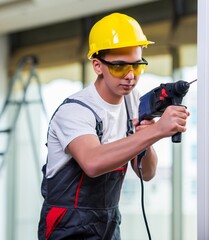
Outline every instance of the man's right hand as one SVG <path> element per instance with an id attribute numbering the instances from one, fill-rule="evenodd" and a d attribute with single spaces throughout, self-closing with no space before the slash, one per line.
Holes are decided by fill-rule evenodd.
<path id="1" fill-rule="evenodd" d="M 163 134 L 163 137 L 168 137 L 173 135 L 178 132 L 185 132 L 186 130 L 186 125 L 187 119 L 190 114 L 184 106 L 178 106 L 170 105 L 172 106 L 168 106 L 164 112 L 161 117 L 156 123 L 157 126 L 159 131 Z"/>

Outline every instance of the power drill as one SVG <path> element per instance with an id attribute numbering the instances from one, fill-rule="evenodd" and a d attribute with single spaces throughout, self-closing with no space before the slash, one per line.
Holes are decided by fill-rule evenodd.
<path id="1" fill-rule="evenodd" d="M 189 88 L 192 83 L 197 81 L 197 79 L 196 79 L 189 83 L 185 81 L 180 80 L 174 83 L 172 83 L 160 84 L 160 86 L 155 88 L 140 98 L 140 102 L 138 111 L 139 115 L 139 123 L 143 120 L 150 120 L 156 117 L 160 117 L 168 106 L 173 105 L 181 105 L 183 97 L 187 94 Z M 172 142 L 177 143 L 181 142 L 181 133 L 179 132 L 172 136 Z"/>

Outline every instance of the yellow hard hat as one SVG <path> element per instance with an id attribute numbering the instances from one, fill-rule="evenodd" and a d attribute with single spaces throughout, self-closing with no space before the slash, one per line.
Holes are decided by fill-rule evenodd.
<path id="1" fill-rule="evenodd" d="M 92 28 L 89 35 L 89 47 L 88 58 L 91 59 L 93 54 L 97 53 L 101 50 L 120 48 L 126 47 L 137 46 L 147 47 L 148 44 L 152 44 L 155 42 L 148 41 L 141 28 L 139 24 L 136 20 L 129 16 L 124 14 L 117 13 L 113 13 L 98 21 Z"/>

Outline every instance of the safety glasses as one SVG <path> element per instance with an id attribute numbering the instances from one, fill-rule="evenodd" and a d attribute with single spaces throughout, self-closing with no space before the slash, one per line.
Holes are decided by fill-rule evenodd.
<path id="1" fill-rule="evenodd" d="M 112 75 L 116 77 L 121 78 L 127 75 L 129 71 L 133 71 L 133 74 L 136 76 L 142 74 L 146 69 L 147 64 L 148 66 L 148 62 L 143 58 L 142 57 L 142 61 L 132 62 L 116 61 L 110 62 L 105 60 L 101 58 L 97 58 L 104 64 L 107 65 L 109 70 Z"/>

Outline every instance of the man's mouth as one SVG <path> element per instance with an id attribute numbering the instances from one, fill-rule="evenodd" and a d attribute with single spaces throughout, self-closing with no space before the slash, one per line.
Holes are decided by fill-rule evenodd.
<path id="1" fill-rule="evenodd" d="M 121 84 L 122 87 L 125 88 L 129 89 L 133 87 L 135 85 L 133 84 Z"/>

